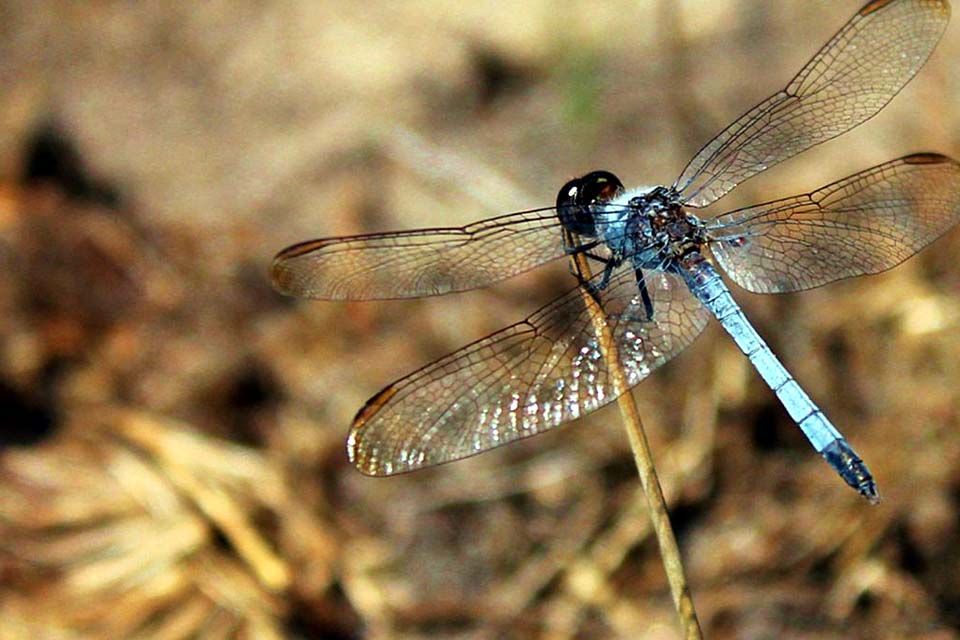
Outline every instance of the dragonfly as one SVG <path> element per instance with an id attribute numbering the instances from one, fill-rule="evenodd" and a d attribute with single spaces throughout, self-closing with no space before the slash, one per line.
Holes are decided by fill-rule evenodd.
<path id="1" fill-rule="evenodd" d="M 461 226 L 322 238 L 289 246 L 278 253 L 271 266 L 272 283 L 281 293 L 312 299 L 341 300 L 399 299 L 441 295 L 486 286 L 555 260 L 582 255 L 597 267 L 595 275 L 576 268 L 577 286 L 524 319 L 455 351 L 386 386 L 366 403 L 353 420 L 347 441 L 347 456 L 362 473 L 378 476 L 396 474 L 465 458 L 572 421 L 606 405 L 689 346 L 714 316 L 768 385 L 812 445 L 845 482 L 874 504 L 880 499 L 876 484 L 866 464 L 776 357 L 742 312 L 715 265 L 740 287 L 757 294 L 802 291 L 845 278 L 885 271 L 909 258 L 960 221 L 960 163 L 937 153 L 914 153 L 872 167 L 806 193 L 701 218 L 693 212 L 714 203 L 744 181 L 805 150 L 840 135 L 873 117 L 916 75 L 945 31 L 951 9 L 947 0 L 873 0 L 862 7 L 783 88 L 739 117 L 700 149 L 672 185 L 627 189 L 612 172 L 595 171 L 565 183 L 552 206 L 502 215 Z M 604 358 L 584 291 L 601 307 L 620 361 L 614 364 Z M 613 366 L 619 367 L 627 390 L 614 383 Z"/>

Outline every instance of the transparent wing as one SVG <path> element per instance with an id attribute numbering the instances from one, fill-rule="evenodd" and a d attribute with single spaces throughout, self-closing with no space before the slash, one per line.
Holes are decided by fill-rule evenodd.
<path id="1" fill-rule="evenodd" d="M 543 263 L 566 255 L 555 208 L 548 208 L 504 215 L 457 228 L 442 228 L 319 239 L 294 245 L 283 250 L 274 259 L 271 273 L 274 286 L 283 293 L 308 298 L 356 300 L 407 298 L 437 295 L 480 287 L 523 272 Z"/>
<path id="2" fill-rule="evenodd" d="M 843 278 L 884 271 L 907 259 L 960 221 L 960 165 L 950 158 L 936 154 L 915 154 L 881 164 L 809 193 L 733 211 L 719 216 L 707 224 L 711 250 L 721 266 L 738 285 L 757 293 L 777 293 L 807 289 Z"/>
<path id="3" fill-rule="evenodd" d="M 348 455 L 361 472 L 371 475 L 390 475 L 464 458 L 573 420 L 616 399 L 580 289 L 575 289 L 521 321 L 469 345 L 388 386 L 368 402 L 355 419 L 348 440 Z M 601 294 L 601 301 L 619 351 L 628 385 L 636 384 L 691 343 L 707 323 L 708 314 L 679 277 L 662 272 L 646 272 L 645 280 L 654 308 L 653 320 L 648 322 L 632 268 L 622 266 Z"/>
<path id="4" fill-rule="evenodd" d="M 720 198 L 745 180 L 809 148 L 850 130 L 878 113 L 917 72 L 927 59 L 946 27 L 951 9 L 947 0 L 874 0 L 863 7 L 801 70 L 786 88 L 754 107 L 720 133 L 697 153 L 673 185 L 687 205 L 703 207 Z"/>

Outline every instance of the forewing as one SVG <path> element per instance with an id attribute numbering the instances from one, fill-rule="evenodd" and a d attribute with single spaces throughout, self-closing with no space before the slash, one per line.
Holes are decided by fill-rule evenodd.
<path id="1" fill-rule="evenodd" d="M 595 410 L 615 399 L 608 363 L 604 361 L 579 287 L 539 310 L 524 321 L 508 327 L 463 348 L 388 386 L 368 402 L 356 417 L 348 439 L 348 455 L 359 470 L 369 475 L 389 475 L 460 459 L 541 432 Z M 661 272 L 647 272 L 644 277 L 655 309 L 652 321 L 647 319 L 632 268 L 622 267 L 601 293 L 602 305 L 619 352 L 628 385 L 634 385 L 685 348 L 703 329 L 709 316 L 679 277 Z"/>
<path id="2" fill-rule="evenodd" d="M 690 162 L 674 185 L 688 206 L 703 207 L 720 198 L 746 179 L 809 148 L 850 130 L 878 113 L 917 72 L 929 56 L 947 26 L 950 10 L 947 0 L 874 0 L 863 7 L 801 70 L 786 88 L 762 102 L 735 121 L 701 149 Z"/>
<path id="3" fill-rule="evenodd" d="M 440 228 L 320 239 L 297 244 L 283 250 L 274 259 L 271 272 L 274 287 L 283 293 L 306 298 L 346 300 L 396 299 L 438 295 L 480 287 L 520 273 L 565 254 L 560 225 L 555 209 L 549 208 L 505 215 L 457 228 Z"/>
<path id="4" fill-rule="evenodd" d="M 777 293 L 807 289 L 843 278 L 884 271 L 907 259 L 960 221 L 960 165 L 950 158 L 936 154 L 916 154 L 891 161 L 853 175 L 810 193 L 726 213 L 712 220 L 708 226 L 711 250 L 721 266 L 738 285 L 757 293 Z"/>

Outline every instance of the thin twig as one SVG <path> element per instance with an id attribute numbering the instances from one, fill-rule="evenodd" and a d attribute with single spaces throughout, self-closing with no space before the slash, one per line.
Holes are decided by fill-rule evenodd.
<path id="1" fill-rule="evenodd" d="M 603 357 L 607 364 L 614 392 L 618 397 L 618 402 L 638 470 L 672 595 L 686 639 L 699 639 L 703 637 L 683 568 L 682 560 L 672 528 L 664 498 L 640 416 L 623 371 L 616 344 L 606 320 L 606 315 L 596 300 L 586 288 L 582 288 L 583 299 L 590 315 Z M 578 273 L 589 280 L 591 274 L 586 255 L 576 252 L 572 257 Z"/>

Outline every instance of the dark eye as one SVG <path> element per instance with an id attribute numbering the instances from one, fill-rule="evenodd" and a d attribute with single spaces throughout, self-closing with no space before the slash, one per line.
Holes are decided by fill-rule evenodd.
<path id="1" fill-rule="evenodd" d="M 595 171 L 584 176 L 567 182 L 557 194 L 557 211 L 562 223 L 568 230 L 581 236 L 592 237 L 597 235 L 593 212 L 590 206 L 610 201 L 623 191 L 623 185 L 615 175 L 607 171 Z"/>
<path id="2" fill-rule="evenodd" d="M 595 171 L 581 178 L 580 185 L 579 203 L 584 205 L 601 203 L 610 201 L 623 191 L 623 184 L 613 173 L 606 171 Z"/>
<path id="3" fill-rule="evenodd" d="M 581 178 L 577 178 L 567 182 L 560 190 L 558 194 L 556 203 L 558 208 L 575 204 L 579 204 L 579 198 Z"/>

